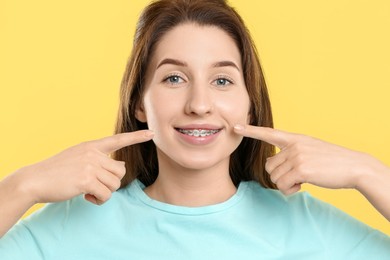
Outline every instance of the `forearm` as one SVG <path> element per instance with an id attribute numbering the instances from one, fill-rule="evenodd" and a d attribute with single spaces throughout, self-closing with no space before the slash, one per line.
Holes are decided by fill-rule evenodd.
<path id="1" fill-rule="evenodd" d="M 357 188 L 379 212 L 390 222 L 390 168 L 377 160 L 361 177 L 358 184 Z"/>
<path id="2" fill-rule="evenodd" d="M 26 170 L 24 167 L 16 172 L 10 175 L 3 179 L 0 183 L 0 215 L 1 219 L 0 224 L 0 238 L 17 222 L 30 207 L 34 205 L 34 201 L 32 201 L 28 193 L 23 184 L 22 171 Z"/>

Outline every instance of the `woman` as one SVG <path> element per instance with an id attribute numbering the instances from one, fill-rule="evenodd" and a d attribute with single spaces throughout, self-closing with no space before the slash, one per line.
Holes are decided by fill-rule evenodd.
<path id="1" fill-rule="evenodd" d="M 33 258 L 100 259 L 211 258 L 215 259 L 290 258 L 327 259 L 353 257 L 365 258 L 369 255 L 384 259 L 390 254 L 390 238 L 364 225 L 334 208 L 303 193 L 285 197 L 276 188 L 287 196 L 299 191 L 301 183 L 310 183 L 329 188 L 357 188 L 388 219 L 390 219 L 390 196 L 384 192 L 390 188 L 389 168 L 370 156 L 352 151 L 305 136 L 287 133 L 272 129 L 272 117 L 267 90 L 253 43 L 239 15 L 222 0 L 205 1 L 163 0 L 152 3 L 146 8 L 138 21 L 133 50 L 123 78 L 116 135 L 74 146 L 47 160 L 18 170 L 0 183 L 0 208 L 3 213 L 0 229 L 2 235 L 12 228 L 0 241 L 0 253 L 3 259 Z M 37 202 L 54 202 L 25 220 L 13 225 L 27 209 Z M 274 145 L 282 151 L 274 156 Z"/>

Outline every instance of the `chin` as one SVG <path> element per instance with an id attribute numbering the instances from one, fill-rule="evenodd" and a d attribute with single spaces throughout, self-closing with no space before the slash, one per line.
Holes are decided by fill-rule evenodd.
<path id="1" fill-rule="evenodd" d="M 171 158 L 175 164 L 179 165 L 185 169 L 198 171 L 207 170 L 216 167 L 222 166 L 224 168 L 229 168 L 230 154 L 224 155 L 220 153 L 215 152 L 213 153 L 203 153 L 199 154 L 193 153 L 189 156 L 176 156 L 173 158 Z M 221 165 L 227 164 L 225 167 Z M 185 155 L 189 155 L 188 153 Z"/>
<path id="2" fill-rule="evenodd" d="M 205 171 L 214 168 L 225 169 L 229 169 L 230 157 L 231 155 L 236 149 L 240 143 L 241 139 L 239 139 L 235 142 L 226 142 L 222 145 L 205 147 L 190 148 L 172 145 L 169 149 L 162 149 L 157 146 L 157 151 L 159 163 L 164 162 L 163 165 L 170 165 L 174 168 L 178 167 L 187 170 L 200 171 L 204 170 Z"/>
<path id="3" fill-rule="evenodd" d="M 206 170 L 212 168 L 217 165 L 223 162 L 219 162 L 211 161 L 208 159 L 204 160 L 196 160 L 188 161 L 178 162 L 179 165 L 184 168 L 190 170 L 199 171 Z"/>

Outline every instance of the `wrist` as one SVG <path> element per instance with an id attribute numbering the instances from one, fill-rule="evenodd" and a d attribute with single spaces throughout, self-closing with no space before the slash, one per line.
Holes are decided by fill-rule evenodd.
<path id="1" fill-rule="evenodd" d="M 362 166 L 358 175 L 355 188 L 359 191 L 364 194 L 370 189 L 374 189 L 380 186 L 380 184 L 384 182 L 386 178 L 390 176 L 390 168 L 377 159 L 369 155 L 365 155 L 367 156 L 365 162 Z"/>
<path id="2" fill-rule="evenodd" d="M 26 166 L 24 167 L 19 169 L 13 174 L 12 179 L 15 195 L 16 198 L 18 198 L 23 201 L 26 205 L 30 207 L 37 203 L 39 203 L 38 198 L 38 196 L 34 193 L 33 184 L 34 186 L 34 181 L 29 179 L 31 175 L 33 171 L 33 170 L 30 166 Z"/>

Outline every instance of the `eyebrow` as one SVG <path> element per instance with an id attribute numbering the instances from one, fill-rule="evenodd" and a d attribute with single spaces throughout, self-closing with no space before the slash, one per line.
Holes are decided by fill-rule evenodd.
<path id="1" fill-rule="evenodd" d="M 158 64 L 159 65 L 155 68 L 157 69 L 163 65 L 168 64 L 169 64 L 180 66 L 185 67 L 189 66 L 183 61 L 181 61 L 176 59 L 168 58 L 167 58 L 163 60 Z"/>
<path id="2" fill-rule="evenodd" d="M 227 67 L 229 66 L 234 68 L 238 70 L 239 72 L 240 70 L 239 68 L 234 62 L 230 61 L 221 61 L 216 63 L 212 66 L 215 67 Z"/>
<path id="3" fill-rule="evenodd" d="M 170 58 L 166 58 L 160 62 L 156 68 L 157 69 L 163 65 L 170 64 L 179 66 L 183 67 L 187 67 L 189 65 L 185 62 L 180 60 Z M 232 67 L 240 71 L 239 67 L 233 62 L 231 61 L 225 60 L 227 61 L 220 61 L 213 64 L 212 67 L 218 68 L 219 67 Z"/>

